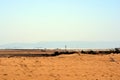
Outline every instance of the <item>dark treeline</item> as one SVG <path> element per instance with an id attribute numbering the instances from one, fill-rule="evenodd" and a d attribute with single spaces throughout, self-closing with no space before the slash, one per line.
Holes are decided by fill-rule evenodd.
<path id="1" fill-rule="evenodd" d="M 72 51 L 66 50 L 60 51 L 56 51 L 49 53 L 46 52 L 49 52 L 50 51 L 39 51 L 41 52 L 39 53 L 36 54 L 32 53 L 31 54 L 27 53 L 21 54 L 22 53 L 17 53 L 11 54 L 13 53 L 0 54 L 0 57 L 9 57 L 7 58 L 14 57 L 51 57 L 58 56 L 64 54 L 68 54 L 66 55 L 73 54 L 80 54 L 78 55 L 83 54 L 95 54 L 93 55 L 98 54 L 111 54 L 111 53 L 115 54 L 119 54 L 120 52 L 120 48 L 114 48 L 116 49 L 105 50 L 107 51 L 102 50 L 104 51 L 100 50 L 102 51 L 98 50 L 100 51 L 88 50 L 89 51 L 81 50 L 80 52 L 78 51 Z M 44 52 L 45 52 L 45 53 L 41 53 L 42 52 Z"/>
<path id="2" fill-rule="evenodd" d="M 116 49 L 111 49 L 107 51 L 101 51 L 103 50 L 99 51 L 96 51 L 92 50 L 86 51 L 82 50 L 81 53 L 84 54 L 109 54 L 113 53 L 114 54 L 119 54 L 120 52 L 120 48 L 114 48 Z"/>

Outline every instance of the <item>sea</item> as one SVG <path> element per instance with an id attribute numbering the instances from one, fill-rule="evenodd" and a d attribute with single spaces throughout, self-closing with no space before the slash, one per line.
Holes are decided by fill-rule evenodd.
<path id="1" fill-rule="evenodd" d="M 53 41 L 47 42 L 41 41 L 43 42 L 38 42 L 24 43 L 25 42 L 21 43 L 12 43 L 4 44 L 0 45 L 0 49 L 62 49 L 66 48 L 71 49 L 107 49 L 120 48 L 120 41 L 100 41 L 98 42 L 96 41 L 97 42 L 93 41 L 89 42 L 91 41 Z"/>

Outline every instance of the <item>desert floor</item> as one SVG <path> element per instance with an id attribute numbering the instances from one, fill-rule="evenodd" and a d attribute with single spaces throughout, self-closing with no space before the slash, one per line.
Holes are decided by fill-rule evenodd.
<path id="1" fill-rule="evenodd" d="M 73 54 L 69 55 L 62 55 L 54 57 L 13 57 L 9 58 L 5 57 L 0 57 L 0 80 L 120 80 L 120 54 L 99 55 L 79 54 L 81 55 L 76 54 Z"/>

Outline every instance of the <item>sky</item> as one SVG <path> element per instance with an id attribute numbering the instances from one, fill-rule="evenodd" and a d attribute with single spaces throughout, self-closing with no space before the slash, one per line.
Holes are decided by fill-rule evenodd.
<path id="1" fill-rule="evenodd" d="M 120 0 L 0 0 L 0 44 L 10 43 L 23 42 L 31 42 L 50 41 L 99 41 L 120 41 Z"/>

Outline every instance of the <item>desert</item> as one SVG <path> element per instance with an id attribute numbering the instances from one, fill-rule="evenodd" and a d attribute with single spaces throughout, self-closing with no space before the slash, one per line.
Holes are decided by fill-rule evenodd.
<path id="1" fill-rule="evenodd" d="M 120 80 L 120 0 L 0 0 L 0 80 Z"/>
<path id="2" fill-rule="evenodd" d="M 54 50 L 43 51 L 35 50 L 0 50 L 0 80 L 119 80 L 120 78 L 120 58 L 120 54 L 112 54 L 114 53 L 108 54 L 84 54 L 80 53 L 68 54 L 63 54 L 56 56 L 25 56 L 27 55 L 17 56 L 17 55 L 9 57 L 10 56 L 2 56 L 5 54 L 26 54 L 26 53 L 30 55 L 37 54 L 46 54 L 46 53 L 50 54 L 54 52 Z"/>

